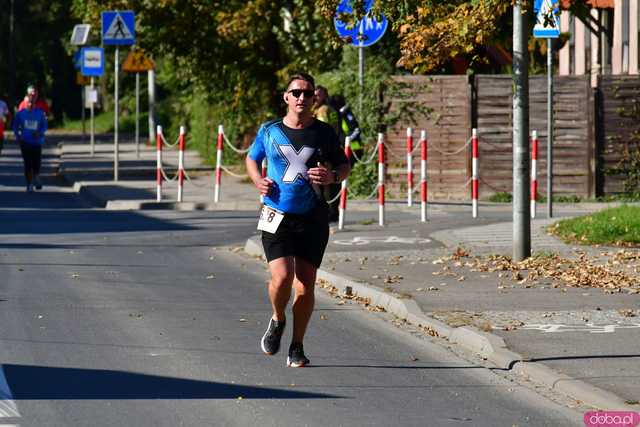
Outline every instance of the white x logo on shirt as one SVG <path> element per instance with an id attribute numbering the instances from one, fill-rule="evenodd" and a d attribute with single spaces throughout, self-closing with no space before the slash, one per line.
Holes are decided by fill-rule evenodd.
<path id="1" fill-rule="evenodd" d="M 279 145 L 278 147 L 283 155 L 286 159 L 288 164 L 283 176 L 283 182 L 291 183 L 295 181 L 299 175 L 302 179 L 307 179 L 307 168 L 306 163 L 313 154 L 315 149 L 307 146 L 302 147 L 298 153 L 292 145 Z"/>

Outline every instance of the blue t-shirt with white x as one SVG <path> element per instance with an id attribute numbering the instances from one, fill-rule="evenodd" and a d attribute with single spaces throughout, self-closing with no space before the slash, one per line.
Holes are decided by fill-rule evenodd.
<path id="1" fill-rule="evenodd" d="M 273 180 L 273 185 L 269 194 L 264 197 L 264 204 L 282 212 L 297 214 L 302 214 L 314 208 L 317 202 L 317 196 L 308 178 L 307 172 L 309 168 L 316 166 L 318 162 L 323 162 L 325 166 L 334 168 L 348 161 L 340 145 L 338 137 L 331 126 L 318 120 L 314 120 L 311 125 L 303 129 L 292 129 L 283 124 L 282 118 L 265 123 L 261 126 L 247 156 L 259 163 L 266 157 L 268 165 L 267 170 L 267 177 Z"/>

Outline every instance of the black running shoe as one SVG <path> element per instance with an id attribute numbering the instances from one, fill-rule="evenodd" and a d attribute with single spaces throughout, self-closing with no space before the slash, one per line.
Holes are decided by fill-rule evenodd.
<path id="1" fill-rule="evenodd" d="M 41 190 L 43 187 L 39 177 L 35 177 L 34 180 L 34 185 L 36 190 Z"/>
<path id="2" fill-rule="evenodd" d="M 287 360 L 287 367 L 304 367 L 310 363 L 309 359 L 304 355 L 303 344 L 301 343 L 291 343 Z"/>
<path id="3" fill-rule="evenodd" d="M 281 338 L 286 324 L 286 320 L 277 321 L 271 318 L 267 329 L 261 340 L 261 347 L 263 352 L 268 355 L 274 355 L 279 351 Z"/>

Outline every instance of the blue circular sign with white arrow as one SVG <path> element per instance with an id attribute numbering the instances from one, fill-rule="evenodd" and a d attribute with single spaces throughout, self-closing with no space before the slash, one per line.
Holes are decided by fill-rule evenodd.
<path id="1" fill-rule="evenodd" d="M 360 47 L 367 47 L 373 45 L 383 37 L 388 25 L 388 21 L 384 15 L 381 16 L 381 20 L 379 21 L 368 15 L 372 6 L 373 0 L 367 0 L 365 3 L 365 10 L 367 13 L 363 19 L 356 22 L 353 28 L 348 28 L 346 23 L 337 19 L 338 14 L 345 13 L 352 14 L 353 10 L 349 0 L 342 0 L 338 6 L 336 16 L 334 19 L 334 26 L 339 36 L 343 38 L 349 39 L 352 45 Z"/>

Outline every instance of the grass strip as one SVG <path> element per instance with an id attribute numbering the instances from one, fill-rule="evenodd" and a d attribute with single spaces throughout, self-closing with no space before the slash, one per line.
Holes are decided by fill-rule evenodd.
<path id="1" fill-rule="evenodd" d="M 587 245 L 640 246 L 640 206 L 623 205 L 618 207 L 605 209 L 590 215 L 560 221 L 548 227 L 548 231 L 569 243 L 577 243 Z"/>

